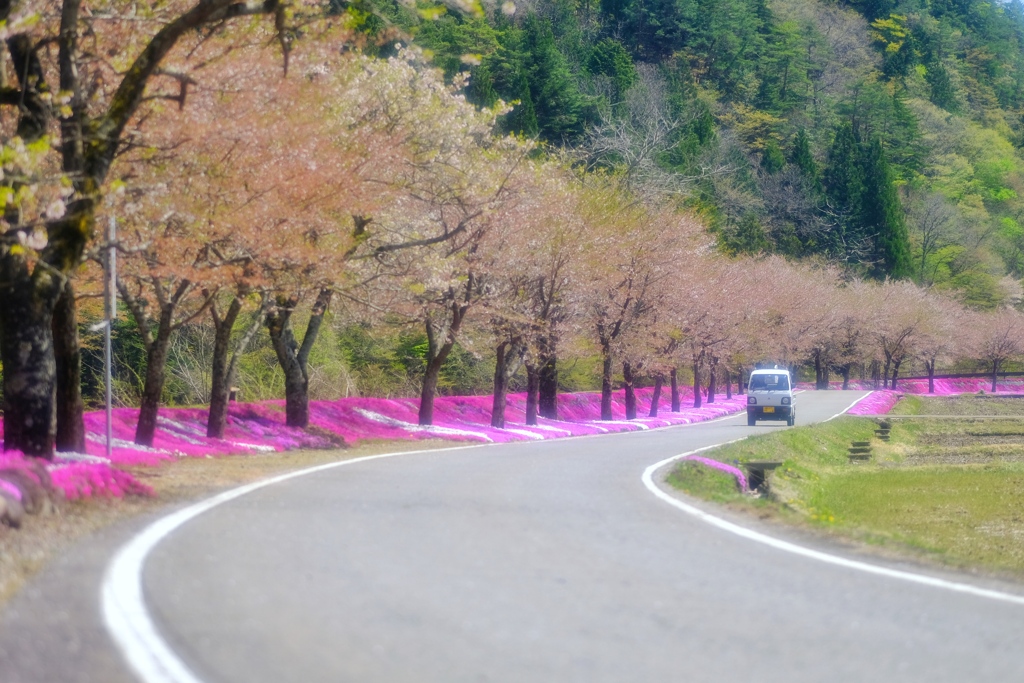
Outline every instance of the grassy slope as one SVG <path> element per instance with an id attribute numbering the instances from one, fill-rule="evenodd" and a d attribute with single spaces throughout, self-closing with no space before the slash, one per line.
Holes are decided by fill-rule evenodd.
<path id="1" fill-rule="evenodd" d="M 970 419 L 969 415 L 1024 415 L 1024 400 L 971 397 L 934 399 L 914 397 L 900 406 L 900 414 L 957 415 L 961 418 L 893 420 L 892 442 L 885 444 L 873 438 L 874 457 L 870 463 L 850 464 L 845 453 L 851 441 L 870 439 L 877 425 L 874 419 L 847 417 L 825 424 L 787 430 L 733 444 L 713 452 L 709 457 L 731 463 L 758 460 L 783 461 L 772 477 L 770 500 L 755 503 L 722 483 L 713 488 L 701 483 L 694 463 L 675 468 L 669 483 L 692 494 L 742 507 L 773 507 L 793 522 L 810 524 L 828 533 L 901 550 L 954 566 L 986 568 L 1024 578 L 1024 420 L 1012 417 L 1005 419 Z"/>

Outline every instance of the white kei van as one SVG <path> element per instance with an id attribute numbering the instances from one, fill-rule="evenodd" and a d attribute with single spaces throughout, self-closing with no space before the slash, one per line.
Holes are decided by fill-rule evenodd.
<path id="1" fill-rule="evenodd" d="M 757 420 L 785 420 L 789 426 L 795 425 L 795 410 L 793 390 L 790 374 L 787 370 L 775 369 L 759 369 L 751 372 L 748 384 L 747 413 L 749 426 L 754 426 Z"/>

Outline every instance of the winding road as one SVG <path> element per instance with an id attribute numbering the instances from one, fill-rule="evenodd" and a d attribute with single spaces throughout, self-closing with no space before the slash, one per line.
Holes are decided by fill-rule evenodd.
<path id="1" fill-rule="evenodd" d="M 712 423 L 599 437 L 452 449 L 357 461 L 275 483 L 217 505 L 155 539 L 141 571 L 144 617 L 152 620 L 157 644 L 129 632 L 129 655 L 142 662 L 153 661 L 133 648 L 166 648 L 172 666 L 150 665 L 148 682 L 433 682 L 848 681 L 1024 681 L 1024 606 L 1008 594 L 1024 595 L 1022 587 L 874 559 L 862 561 L 938 579 L 933 586 L 820 561 L 726 531 L 657 498 L 640 479 L 645 468 L 672 455 L 783 427 L 765 424 L 752 428 L 739 416 Z M 37 578 L 0 614 L 0 682 L 138 681 L 107 633 L 100 594 L 111 556 L 152 520 L 134 520 L 80 545 Z M 820 392 L 800 396 L 799 423 L 823 420 L 845 409 L 860 393 Z M 852 552 L 740 517 L 735 523 L 824 552 L 850 558 Z M 1006 593 L 1006 599 L 950 590 L 945 580 Z M 115 635 L 124 642 L 125 615 L 110 617 Z M 108 591 L 127 579 L 115 573 L 105 584 Z M 729 513 L 698 505 L 720 517 Z"/>

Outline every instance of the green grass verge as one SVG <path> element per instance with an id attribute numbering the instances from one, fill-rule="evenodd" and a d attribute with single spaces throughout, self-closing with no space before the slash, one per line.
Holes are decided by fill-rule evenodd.
<path id="1" fill-rule="evenodd" d="M 684 461 L 671 471 L 668 478 L 670 485 L 692 495 L 717 502 L 728 502 L 741 497 L 737 487 L 735 478 L 731 474 L 691 461 Z"/>
<path id="2" fill-rule="evenodd" d="M 786 430 L 754 437 L 701 455 L 739 466 L 748 461 L 777 461 L 783 463 L 770 476 L 770 495 L 757 501 L 739 494 L 723 474 L 693 463 L 681 463 L 670 474 L 668 483 L 690 494 L 751 509 L 763 517 L 765 509 L 776 511 L 779 517 L 867 543 L 905 551 L 953 566 L 985 568 L 1024 577 L 1024 422 L 1018 419 L 971 419 L 970 415 L 1009 414 L 990 412 L 994 398 L 960 397 L 956 400 L 912 397 L 903 414 L 942 415 L 932 403 L 939 401 L 954 406 L 961 418 L 892 420 L 891 442 L 884 443 L 873 436 L 878 422 L 873 418 L 843 417 L 828 423 Z M 852 441 L 871 441 L 874 455 L 869 463 L 850 463 L 846 453 Z M 1024 399 L 999 399 L 1016 403 L 1007 409 L 1024 410 Z"/>

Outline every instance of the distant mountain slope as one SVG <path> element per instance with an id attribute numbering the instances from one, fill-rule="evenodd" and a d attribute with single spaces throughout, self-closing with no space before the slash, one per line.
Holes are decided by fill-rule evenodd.
<path id="1" fill-rule="evenodd" d="M 868 277 L 910 277 L 925 285 L 954 290 L 973 307 L 992 308 L 1016 298 L 1024 260 L 1024 4 L 937 0 L 928 3 L 869 0 L 845 5 L 808 0 L 540 0 L 511 10 L 507 4 L 478 19 L 449 12 L 427 22 L 395 6 L 384 8 L 449 75 L 469 71 L 468 97 L 483 105 L 502 99 L 516 105 L 503 121 L 507 129 L 575 150 L 584 164 L 617 173 L 639 193 L 674 200 L 701 214 L 725 251 L 735 253 L 775 252 L 842 263 Z"/>

